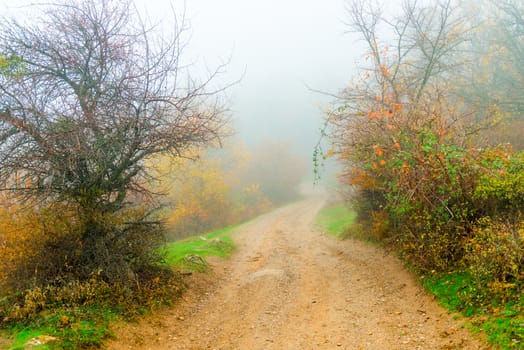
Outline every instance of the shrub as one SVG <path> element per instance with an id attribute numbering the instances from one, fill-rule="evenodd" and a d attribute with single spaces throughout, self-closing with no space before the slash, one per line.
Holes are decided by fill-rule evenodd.
<path id="1" fill-rule="evenodd" d="M 466 256 L 465 261 L 475 282 L 480 289 L 488 291 L 491 296 L 498 298 L 504 299 L 513 293 L 513 289 L 519 285 L 524 271 L 524 220 L 517 225 L 510 224 L 487 217 L 481 219 L 475 227 L 471 239 L 465 244 Z"/>
<path id="2" fill-rule="evenodd" d="M 34 286 L 26 290 L 11 294 L 0 299 L 0 327 L 2 323 L 19 322 L 29 322 L 33 319 L 37 319 L 42 311 L 58 309 L 74 310 L 79 307 L 99 306 L 103 305 L 112 308 L 116 308 L 125 316 L 133 316 L 141 313 L 144 308 L 153 308 L 161 304 L 170 303 L 175 297 L 179 297 L 184 287 L 180 276 L 169 270 L 158 267 L 154 274 L 146 276 L 137 277 L 134 286 L 128 285 L 118 282 L 107 283 L 98 275 L 93 275 L 90 279 L 82 281 L 78 280 L 70 280 L 59 285 Z"/>
<path id="3" fill-rule="evenodd" d="M 0 262 L 1 280 L 0 321 L 32 319 L 45 309 L 60 307 L 73 308 L 79 306 L 105 304 L 122 306 L 131 313 L 136 313 L 139 308 L 168 300 L 181 289 L 181 281 L 172 271 L 161 266 L 162 256 L 158 246 L 163 243 L 163 232 L 159 223 L 145 220 L 149 217 L 141 206 L 120 211 L 118 215 L 109 213 L 92 217 L 94 221 L 83 221 L 71 207 L 49 202 L 47 208 L 42 207 L 24 210 L 5 205 L 0 209 L 0 241 L 6 254 Z"/>
<path id="4" fill-rule="evenodd" d="M 499 147 L 485 150 L 479 163 L 479 167 L 482 172 L 475 190 L 473 198 L 476 202 L 479 209 L 487 216 L 495 217 L 502 214 L 518 215 L 520 211 L 524 208 L 524 152 L 515 153 L 508 147 Z"/>
<path id="5" fill-rule="evenodd" d="M 163 258 L 159 255 L 157 247 L 163 243 L 163 232 L 159 223 L 146 221 L 145 209 L 139 208 L 129 208 L 116 214 L 110 213 L 91 217 L 89 221 L 85 221 L 70 207 L 55 203 L 45 208 L 17 211 L 10 208 L 2 219 L 5 227 L 3 242 L 7 252 L 6 259 L 2 262 L 3 282 L 5 289 L 13 291 L 23 290 L 37 286 L 61 285 L 72 280 L 89 280 L 93 274 L 99 275 L 101 279 L 110 283 L 118 282 L 134 286 L 137 274 L 147 274 L 147 270 L 154 267 Z"/>

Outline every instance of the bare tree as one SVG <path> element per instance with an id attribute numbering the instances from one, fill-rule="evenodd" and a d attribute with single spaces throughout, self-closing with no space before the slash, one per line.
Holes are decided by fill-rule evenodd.
<path id="1" fill-rule="evenodd" d="M 123 264 L 136 261 L 136 251 L 125 252 L 132 245 L 141 248 L 136 233 L 151 234 L 152 224 L 142 217 L 124 227 L 116 227 L 110 222 L 100 223 L 100 217 L 116 214 L 125 207 L 131 194 L 149 194 L 144 184 L 149 174 L 144 162 L 151 156 L 164 153 L 183 156 L 189 147 L 206 145 L 220 140 L 227 122 L 219 97 L 219 91 L 209 91 L 210 81 L 225 68 L 220 67 L 202 82 L 192 79 L 182 61 L 182 53 L 186 43 L 183 39 L 188 23 L 174 15 L 173 33 L 166 35 L 141 19 L 131 0 L 62 0 L 37 8 L 41 15 L 22 22 L 4 17 L 0 24 L 0 53 L 3 57 L 0 69 L 0 189 L 35 203 L 46 201 L 69 203 L 79 213 L 74 222 L 83 222 L 79 249 L 84 251 L 76 262 L 78 266 L 89 266 L 84 277 L 104 263 L 106 269 Z M 109 256 L 103 262 L 96 256 Z M 127 241 L 134 235 L 135 242 Z"/>
<path id="2" fill-rule="evenodd" d="M 23 24 L 11 19 L 3 19 L 0 31 L 0 52 L 7 57 L 19 58 L 22 73 L 15 76 L 3 74 L 0 78 L 0 183 L 7 189 L 27 195 L 57 198 L 77 202 L 82 208 L 112 211 L 121 208 L 127 195 L 134 191 L 144 191 L 139 179 L 145 174 L 144 159 L 154 154 L 166 152 L 181 156 L 187 147 L 197 144 L 202 145 L 218 139 L 225 123 L 221 107 L 206 88 L 208 81 L 201 83 L 190 80 L 181 64 L 181 56 L 184 45 L 182 38 L 186 25 L 183 18 L 176 22 L 172 37 L 160 37 L 158 32 L 141 22 L 131 2 L 120 0 L 105 1 L 91 0 L 76 1 L 67 0 L 44 8 L 41 20 Z"/>
<path id="3" fill-rule="evenodd" d="M 503 111 L 510 113 L 519 120 L 524 109 L 524 97 L 522 90 L 524 83 L 524 68 L 521 63 L 524 59 L 524 7 L 520 1 L 510 0 L 501 0 L 487 4 L 489 12 L 474 48 L 478 55 L 478 63 L 475 67 L 474 77 L 479 77 L 483 79 L 472 79 L 470 90 L 474 89 L 475 96 L 480 96 L 486 105 L 495 104 L 501 107 Z"/>
<path id="4" fill-rule="evenodd" d="M 451 0 L 439 0 L 430 5 L 414 0 L 403 1 L 401 13 L 397 16 L 389 17 L 384 16 L 380 7 L 361 0 L 351 0 L 347 4 L 350 31 L 359 35 L 369 49 L 368 53 L 372 59 L 372 65 L 368 69 L 372 71 L 377 70 L 384 74 L 374 74 L 375 80 L 371 83 L 382 88 L 381 97 L 388 95 L 397 101 L 410 99 L 410 103 L 417 103 L 425 96 L 433 94 L 431 86 L 437 84 L 454 73 L 453 69 L 464 63 L 464 57 L 457 57 L 457 53 L 466 40 L 468 30 L 465 22 L 453 6 Z M 409 90 L 411 96 L 407 96 Z"/>

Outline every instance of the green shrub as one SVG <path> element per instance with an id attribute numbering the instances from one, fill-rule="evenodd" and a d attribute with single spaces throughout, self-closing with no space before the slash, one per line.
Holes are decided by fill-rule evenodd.
<path id="1" fill-rule="evenodd" d="M 489 149 L 484 152 L 478 166 L 482 169 L 482 174 L 479 179 L 473 195 L 473 199 L 476 203 L 479 210 L 486 216 L 495 217 L 499 215 L 505 215 L 514 216 L 519 214 L 524 208 L 524 152 L 514 153 L 510 149 L 497 147 L 499 148 Z"/>
<path id="2" fill-rule="evenodd" d="M 498 221 L 494 221 L 490 218 L 484 218 L 479 221 L 473 232 L 472 237 L 465 246 L 467 252 L 465 261 L 470 270 L 474 280 L 480 288 L 487 290 L 492 297 L 500 299 L 505 299 L 510 295 L 514 293 L 514 289 L 520 284 L 520 280 L 524 272 L 524 220 L 518 226 Z"/>

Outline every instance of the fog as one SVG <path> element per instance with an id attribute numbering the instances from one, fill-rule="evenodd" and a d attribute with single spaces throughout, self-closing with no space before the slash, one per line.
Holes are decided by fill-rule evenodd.
<path id="1" fill-rule="evenodd" d="M 318 138 L 324 111 L 331 100 L 328 96 L 314 92 L 311 89 L 334 93 L 347 84 L 352 73 L 355 62 L 362 54 L 353 38 L 345 34 L 346 28 L 344 24 L 345 9 L 343 0 L 321 1 L 317 0 L 257 1 L 233 0 L 192 0 L 185 3 L 186 16 L 190 25 L 190 36 L 186 58 L 195 64 L 195 71 L 204 72 L 228 61 L 226 72 L 214 83 L 225 84 L 241 80 L 226 91 L 235 128 L 241 141 L 249 145 L 268 140 L 284 140 L 298 149 L 309 159 Z M 137 0 L 137 6 L 154 18 L 170 19 L 170 0 L 152 1 Z M 178 2 L 173 4 L 176 12 L 181 13 L 184 4 Z"/>
<path id="2" fill-rule="evenodd" d="M 312 90 L 334 93 L 348 84 L 357 60 L 362 56 L 363 51 L 355 39 L 345 33 L 347 29 L 344 23 L 346 13 L 344 0 L 288 0 L 284 1 L 206 0 L 177 1 L 167 0 L 134 0 L 140 12 L 153 23 L 162 22 L 162 30 L 172 30 L 173 10 L 179 18 L 184 17 L 189 28 L 186 33 L 187 46 L 184 54 L 185 62 L 191 65 L 192 74 L 203 78 L 222 64 L 226 64 L 224 72 L 215 79 L 213 86 L 222 87 L 234 83 L 224 92 L 238 141 L 251 147 L 261 142 L 282 141 L 296 149 L 310 163 L 313 149 L 319 138 L 324 113 L 331 101 L 329 96 Z M 15 0 L 0 0 L 0 11 L 5 13 L 35 1 Z"/>

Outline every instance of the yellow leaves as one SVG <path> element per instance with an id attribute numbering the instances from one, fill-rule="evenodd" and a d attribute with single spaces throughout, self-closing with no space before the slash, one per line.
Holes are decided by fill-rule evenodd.
<path id="1" fill-rule="evenodd" d="M 0 54 L 0 68 L 4 68 L 8 66 L 8 60 L 6 56 Z"/>
<path id="2" fill-rule="evenodd" d="M 68 215 L 67 208 L 54 205 L 53 207 L 31 210 L 27 209 L 21 210 L 15 201 L 0 196 L 0 250 L 2 254 L 0 261 L 0 289 L 2 285 L 9 277 L 9 273 L 19 268 L 31 260 L 40 246 L 51 237 L 50 233 L 64 229 L 71 229 L 70 225 L 66 224 Z"/>

